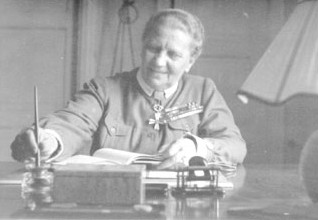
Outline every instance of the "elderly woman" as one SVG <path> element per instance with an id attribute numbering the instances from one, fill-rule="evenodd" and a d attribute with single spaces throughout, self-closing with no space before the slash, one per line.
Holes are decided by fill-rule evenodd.
<path id="1" fill-rule="evenodd" d="M 208 162 L 218 162 L 235 164 L 243 162 L 246 152 L 245 143 L 227 105 L 211 79 L 198 76 L 191 75 L 190 70 L 201 52 L 204 39 L 204 29 L 199 19 L 185 11 L 177 9 L 167 9 L 159 12 L 150 18 L 144 30 L 142 40 L 141 67 L 128 72 L 123 72 L 110 77 L 91 79 L 66 107 L 40 120 L 39 147 L 35 144 L 33 128 L 25 129 L 17 136 L 11 146 L 13 158 L 19 161 L 32 159 L 39 148 L 43 160 L 51 161 L 59 161 L 76 154 L 89 147 L 91 153 L 100 148 L 113 148 L 128 151 L 150 154 L 162 154 L 164 159 L 158 169 L 173 168 L 187 165 L 190 158 L 194 156 L 201 156 Z"/>

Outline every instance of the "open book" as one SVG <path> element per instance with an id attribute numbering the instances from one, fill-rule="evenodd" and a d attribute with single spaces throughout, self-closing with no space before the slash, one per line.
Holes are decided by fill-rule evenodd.
<path id="1" fill-rule="evenodd" d="M 162 184 L 167 185 L 170 187 L 176 187 L 177 172 L 172 170 L 156 170 L 151 168 L 153 168 L 162 161 L 162 157 L 159 155 L 151 155 L 131 152 L 109 148 L 103 148 L 96 151 L 93 156 L 81 155 L 76 155 L 65 160 L 57 163 L 61 165 L 74 164 L 94 164 L 99 165 L 99 164 L 118 165 L 147 164 L 147 170 L 145 178 L 144 183 L 148 185 L 155 185 Z M 226 177 L 224 177 L 220 172 L 219 181 L 219 187 L 226 188 L 233 188 L 233 183 L 228 181 Z"/>
<path id="2" fill-rule="evenodd" d="M 120 150 L 109 148 L 101 148 L 96 151 L 93 155 L 94 156 L 80 155 L 76 155 L 58 163 L 59 164 L 77 164 L 81 163 L 88 164 L 105 164 L 122 165 L 139 164 L 154 165 L 158 164 L 162 161 L 162 157 L 159 155 L 151 155 L 132 152 Z"/>

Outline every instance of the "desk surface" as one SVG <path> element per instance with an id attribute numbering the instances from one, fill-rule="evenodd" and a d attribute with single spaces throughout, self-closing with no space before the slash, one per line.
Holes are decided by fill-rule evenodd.
<path id="1" fill-rule="evenodd" d="M 96 218 L 103 219 L 125 218 L 126 219 L 139 218 L 180 219 L 267 219 L 273 220 L 278 219 L 318 219 L 318 204 L 312 204 L 301 183 L 296 165 L 248 165 L 239 168 L 236 176 L 231 179 L 235 186 L 233 190 L 227 191 L 223 199 L 215 196 L 195 197 L 190 198 L 176 199 L 170 195 L 164 196 L 147 196 L 146 201 L 150 203 L 165 204 L 165 209 L 160 216 L 133 216 L 129 214 L 123 215 L 112 215 L 105 213 L 101 214 L 83 213 L 57 213 L 49 212 L 37 213 L 24 210 L 23 206 L 23 202 L 20 196 L 20 185 L 0 183 L 0 219 L 12 219 L 16 218 L 23 219 L 48 219 L 52 218 L 57 219 L 75 218 L 90 219 Z M 21 172 L 21 164 L 9 162 L 0 162 L 0 180 L 7 176 L 16 176 L 15 174 Z"/>

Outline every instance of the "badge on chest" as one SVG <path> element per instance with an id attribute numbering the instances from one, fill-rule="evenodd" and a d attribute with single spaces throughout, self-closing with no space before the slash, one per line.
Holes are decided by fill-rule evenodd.
<path id="1" fill-rule="evenodd" d="M 154 126 L 155 131 L 156 130 L 160 130 L 160 125 L 163 125 L 176 120 L 200 113 L 203 111 L 203 106 L 198 104 L 194 102 L 190 102 L 185 105 L 181 106 L 176 106 L 169 108 L 165 108 L 161 105 L 157 103 L 153 105 L 154 114 L 154 118 L 149 119 L 149 124 Z"/>

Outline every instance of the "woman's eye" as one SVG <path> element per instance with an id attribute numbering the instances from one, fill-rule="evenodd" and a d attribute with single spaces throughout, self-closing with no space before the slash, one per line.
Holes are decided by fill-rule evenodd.
<path id="1" fill-rule="evenodd" d="M 175 52 L 168 52 L 169 57 L 172 59 L 174 59 L 174 60 L 182 57 L 182 55 Z"/>
<path id="2" fill-rule="evenodd" d="M 147 47 L 148 51 L 152 52 L 156 52 L 156 49 L 153 47 L 148 47 L 148 49 Z"/>
<path id="3" fill-rule="evenodd" d="M 160 48 L 153 46 L 148 45 L 146 48 L 147 50 L 153 53 L 158 53 L 156 52 L 160 51 Z"/>

